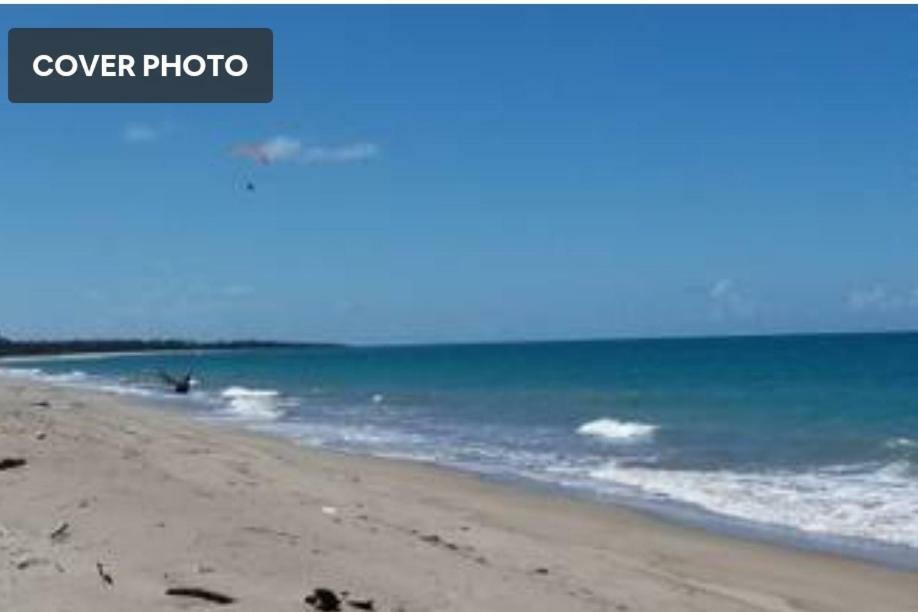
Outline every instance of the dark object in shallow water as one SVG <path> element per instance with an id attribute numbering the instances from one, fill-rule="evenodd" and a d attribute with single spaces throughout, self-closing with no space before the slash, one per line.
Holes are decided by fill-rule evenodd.
<path id="1" fill-rule="evenodd" d="M 4 458 L 0 460 L 0 471 L 17 468 L 26 465 L 27 461 L 22 458 Z"/>
<path id="2" fill-rule="evenodd" d="M 348 599 L 347 602 L 348 605 L 354 608 L 364 610 L 375 610 L 374 601 L 370 599 L 362 600 L 352 599 Z"/>
<path id="3" fill-rule="evenodd" d="M 320 587 L 313 590 L 313 594 L 306 597 L 305 602 L 317 610 L 327 612 L 333 612 L 340 611 L 341 600 L 332 590 Z"/>
<path id="4" fill-rule="evenodd" d="M 160 372 L 160 377 L 168 384 L 172 387 L 174 392 L 178 394 L 188 394 L 190 391 L 192 383 L 192 373 L 189 371 L 186 375 L 180 378 L 175 377 L 165 372 Z"/>
<path id="5" fill-rule="evenodd" d="M 172 596 L 191 597 L 222 605 L 227 605 L 235 602 L 237 600 L 234 597 L 206 589 L 197 587 L 175 587 L 167 589 L 166 594 Z"/>
<path id="6" fill-rule="evenodd" d="M 109 587 L 113 586 L 113 579 L 111 575 L 105 571 L 103 564 L 101 562 L 97 562 L 96 566 L 98 574 L 105 585 Z"/>

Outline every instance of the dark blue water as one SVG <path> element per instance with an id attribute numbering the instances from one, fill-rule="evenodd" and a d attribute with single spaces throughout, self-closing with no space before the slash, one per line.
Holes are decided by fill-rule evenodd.
<path id="1" fill-rule="evenodd" d="M 537 343 L 483 345 L 254 350 L 237 352 L 169 354 L 20 363 L 9 367 L 34 368 L 70 384 L 108 385 L 115 391 L 159 389 L 155 372 L 194 370 L 197 385 L 193 409 L 212 418 L 232 419 L 321 446 L 375 454 L 419 458 L 501 476 L 527 478 L 584 492 L 701 511 L 756 524 L 860 543 L 864 541 L 918 548 L 918 334 Z"/>

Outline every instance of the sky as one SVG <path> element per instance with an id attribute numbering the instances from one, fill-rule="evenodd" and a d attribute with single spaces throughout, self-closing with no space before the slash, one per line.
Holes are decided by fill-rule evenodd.
<path id="1" fill-rule="evenodd" d="M 3 104 L 0 195 L 0 334 L 19 338 L 122 336 L 314 340 L 364 343 L 449 342 L 918 329 L 918 7 L 646 7 L 90 6 L 2 7 L 3 27 L 271 27 L 275 42 L 275 96 L 271 104 Z M 233 153 L 243 144 L 273 156 L 265 167 Z"/>

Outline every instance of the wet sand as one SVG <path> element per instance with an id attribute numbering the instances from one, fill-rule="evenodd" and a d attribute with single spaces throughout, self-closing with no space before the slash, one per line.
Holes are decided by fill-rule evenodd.
<path id="1" fill-rule="evenodd" d="M 853 560 L 720 536 L 663 522 L 627 510 L 485 482 L 472 476 L 421 464 L 358 457 L 306 449 L 291 442 L 209 424 L 117 397 L 0 378 L 0 611 L 81 612 L 220 609 L 282 612 L 323 609 L 323 595 L 304 601 L 317 587 L 332 590 L 342 610 L 425 611 L 740 611 L 918 611 L 918 575 Z M 234 600 L 227 604 L 201 599 L 202 592 L 180 589 L 199 589 Z M 3 458 L 24 459 L 26 464 L 4 467 Z"/>

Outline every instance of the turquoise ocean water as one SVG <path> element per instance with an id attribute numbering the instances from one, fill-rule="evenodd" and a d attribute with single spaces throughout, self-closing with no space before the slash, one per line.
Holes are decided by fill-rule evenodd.
<path id="1" fill-rule="evenodd" d="M 164 398 L 155 372 L 193 370 L 197 384 L 191 397 L 174 406 L 203 418 L 228 420 L 314 445 L 353 452 L 424 460 L 638 507 L 697 524 L 918 567 L 918 334 L 859 335 L 418 346 L 280 349 L 19 361 L 3 364 L 7 375 L 50 379 L 61 384 L 101 388 L 111 392 Z"/>

